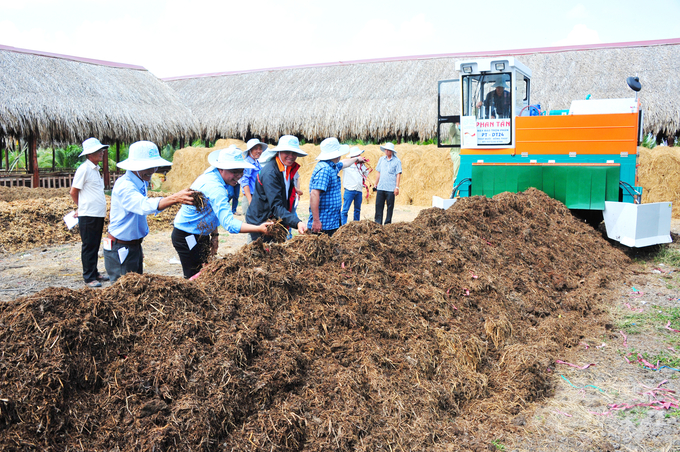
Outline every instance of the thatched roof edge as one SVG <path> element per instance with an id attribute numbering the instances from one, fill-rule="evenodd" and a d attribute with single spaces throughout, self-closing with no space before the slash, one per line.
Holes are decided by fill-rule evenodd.
<path id="1" fill-rule="evenodd" d="M 17 138 L 33 135 L 42 143 L 76 143 L 92 136 L 108 141 L 130 142 L 145 139 L 161 144 L 182 138 L 192 138 L 199 135 L 198 121 L 174 90 L 141 66 L 137 66 L 0 46 L 0 134 Z"/>
<path id="2" fill-rule="evenodd" d="M 382 58 L 332 62 L 253 69 L 210 73 L 191 75 L 167 77 L 160 79 L 166 82 L 180 80 L 209 77 L 216 77 L 267 71 L 274 71 L 307 68 L 337 66 L 402 61 L 443 58 L 472 57 L 489 57 L 509 55 L 522 55 L 542 53 L 556 53 L 583 50 L 591 50 L 607 48 L 621 48 L 644 47 L 673 44 L 680 44 L 680 38 L 656 40 L 611 43 L 591 44 L 519 49 L 453 53 L 418 55 Z"/>
<path id="3" fill-rule="evenodd" d="M 104 60 L 93 59 L 74 56 L 41 51 L 12 47 L 13 46 L 0 45 L 0 50 L 5 50 L 20 53 L 24 53 L 39 56 L 70 60 L 80 62 L 121 68 L 147 71 L 147 69 L 141 66 L 123 63 L 112 62 Z"/>
<path id="4" fill-rule="evenodd" d="M 199 120 L 202 134 L 211 140 L 223 137 L 244 138 L 255 135 L 274 140 L 284 133 L 296 134 L 310 140 L 320 140 L 331 135 L 343 139 L 382 139 L 386 137 L 426 140 L 436 137 L 437 81 L 458 77 L 454 62 L 467 58 L 499 56 L 502 52 L 473 52 L 402 59 L 365 60 L 352 64 L 335 64 L 298 67 L 282 70 L 263 70 L 184 78 L 167 81 L 168 85 L 175 89 Z M 504 56 L 515 56 L 532 70 L 532 102 L 541 104 L 544 111 L 569 109 L 572 100 L 586 98 L 589 94 L 594 98 L 624 98 L 635 96 L 625 83 L 626 76 L 638 75 L 643 85 L 640 95 L 645 111 L 645 132 L 673 135 L 680 131 L 680 99 L 674 94 L 680 91 L 680 75 L 675 67 L 680 55 L 680 38 L 655 41 L 530 49 L 522 49 Z"/>

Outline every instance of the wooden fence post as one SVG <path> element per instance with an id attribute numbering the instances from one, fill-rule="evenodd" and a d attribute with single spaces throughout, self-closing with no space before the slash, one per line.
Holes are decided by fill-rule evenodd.
<path id="1" fill-rule="evenodd" d="M 32 177 L 32 188 L 40 188 L 40 177 L 37 156 L 37 138 L 33 133 L 29 137 L 29 155 Z"/>

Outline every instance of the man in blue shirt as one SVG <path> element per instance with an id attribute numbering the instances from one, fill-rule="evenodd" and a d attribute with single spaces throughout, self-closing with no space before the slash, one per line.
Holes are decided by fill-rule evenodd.
<path id="1" fill-rule="evenodd" d="M 193 182 L 190 188 L 203 194 L 207 204 L 201 208 L 194 206 L 182 206 L 174 219 L 174 229 L 171 236 L 173 245 L 179 255 L 185 278 L 190 278 L 199 272 L 204 264 L 217 252 L 219 235 L 217 229 L 220 225 L 230 233 L 246 233 L 253 232 L 265 234 L 268 223 L 264 223 L 258 226 L 248 224 L 234 218 L 229 200 L 230 196 L 228 188 L 234 187 L 243 175 L 244 169 L 254 169 L 255 167 L 244 159 L 243 152 L 233 145 L 225 149 L 217 150 L 209 154 L 208 159 L 211 166 Z"/>
<path id="2" fill-rule="evenodd" d="M 388 142 L 379 148 L 386 154 L 381 156 L 375 169 L 377 175 L 376 180 L 377 193 L 376 197 L 375 214 L 375 222 L 382 225 L 384 205 L 387 204 L 387 212 L 384 224 L 391 224 L 392 216 L 396 196 L 399 195 L 399 187 L 402 171 L 401 161 L 396 156 L 393 143 Z"/>
<path id="3" fill-rule="evenodd" d="M 116 181 L 111 196 L 110 219 L 107 238 L 103 240 L 105 267 L 112 283 L 121 276 L 129 272 L 143 273 L 143 254 L 141 243 L 149 231 L 146 216 L 150 214 L 157 214 L 166 208 L 176 204 L 192 204 L 193 200 L 190 190 L 186 189 L 169 196 L 161 198 L 147 198 L 147 191 L 151 177 L 160 166 L 169 166 L 173 163 L 161 158 L 157 146 L 150 141 L 137 141 L 130 146 L 128 159 L 118 163 L 117 167 L 127 170 L 125 174 Z"/>
<path id="4" fill-rule="evenodd" d="M 331 235 L 339 228 L 340 224 L 342 203 L 341 198 L 341 180 L 338 172 L 356 162 L 364 163 L 365 159 L 361 156 L 340 160 L 341 156 L 349 153 L 349 146 L 340 144 L 336 138 L 327 138 L 320 143 L 321 152 L 315 160 L 319 160 L 314 169 L 310 181 L 310 214 L 307 227 L 314 233 L 322 232 Z"/>

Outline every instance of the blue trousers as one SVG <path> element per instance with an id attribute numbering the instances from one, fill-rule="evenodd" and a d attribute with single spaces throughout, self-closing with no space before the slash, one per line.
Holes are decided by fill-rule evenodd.
<path id="1" fill-rule="evenodd" d="M 343 196 L 343 207 L 341 213 L 341 224 L 344 225 L 348 222 L 348 215 L 351 204 L 354 203 L 354 221 L 360 221 L 360 217 L 362 200 L 362 191 L 358 191 L 350 190 L 345 189 Z"/>
<path id="2" fill-rule="evenodd" d="M 236 184 L 233 188 L 233 193 L 231 201 L 232 203 L 232 213 L 236 215 L 238 204 L 239 204 L 240 188 L 240 184 Z"/>

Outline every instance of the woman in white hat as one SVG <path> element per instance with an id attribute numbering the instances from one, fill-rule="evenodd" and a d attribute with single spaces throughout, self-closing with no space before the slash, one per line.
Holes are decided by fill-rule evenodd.
<path id="1" fill-rule="evenodd" d="M 297 157 L 308 155 L 300 147 L 298 138 L 291 135 L 284 135 L 279 138 L 278 145 L 273 151 L 273 156 L 262 168 L 256 182 L 251 204 L 246 215 L 246 222 L 250 224 L 260 224 L 270 219 L 281 219 L 284 226 L 288 228 L 297 228 L 300 234 L 306 233 L 307 227 L 298 217 L 294 210 L 296 195 L 294 184 L 294 178 L 300 166 L 296 161 Z M 251 233 L 251 240 L 256 240 L 261 237 L 261 233 Z M 264 236 L 263 240 L 271 240 Z"/>
<path id="2" fill-rule="evenodd" d="M 242 207 L 243 214 L 246 215 L 248 208 L 252 201 L 252 197 L 255 190 L 255 184 L 261 168 L 261 162 L 258 160 L 267 149 L 268 145 L 255 138 L 253 138 L 247 142 L 246 149 L 247 154 L 245 161 L 252 165 L 254 167 L 244 169 L 243 175 L 238 182 L 243 192 L 244 196 Z"/>
<path id="3" fill-rule="evenodd" d="M 396 157 L 397 152 L 394 148 L 394 144 L 389 142 L 379 148 L 386 154 L 379 159 L 375 169 L 376 175 L 376 186 L 377 190 L 375 210 L 375 223 L 382 224 L 383 218 L 383 212 L 385 204 L 387 205 L 387 211 L 384 224 L 390 224 L 395 202 L 395 197 L 399 195 L 399 185 L 401 180 L 402 170 L 401 161 Z"/>
<path id="4" fill-rule="evenodd" d="M 113 283 L 120 277 L 129 272 L 143 273 L 143 255 L 141 243 L 149 231 L 146 216 L 150 214 L 157 214 L 166 208 L 176 204 L 192 204 L 193 200 L 190 189 L 186 189 L 163 198 L 147 198 L 147 191 L 151 177 L 158 167 L 172 165 L 172 163 L 160 157 L 158 148 L 154 143 L 147 141 L 138 141 L 129 146 L 129 157 L 116 165 L 121 168 L 127 172 L 117 180 L 112 191 L 108 237 L 104 239 L 104 254 L 106 270 Z"/>
<path id="5" fill-rule="evenodd" d="M 268 223 L 264 223 L 257 226 L 244 223 L 234 218 L 229 199 L 228 186 L 234 187 L 247 169 L 253 170 L 255 166 L 245 160 L 241 150 L 233 145 L 228 148 L 214 151 L 207 157 L 211 166 L 190 185 L 192 190 L 202 192 L 208 205 L 201 209 L 185 205 L 181 207 L 174 220 L 174 229 L 171 235 L 173 245 L 179 255 L 185 278 L 190 278 L 199 272 L 202 266 L 217 252 L 219 236 L 217 228 L 221 226 L 230 233 L 244 233 L 253 232 L 265 234 Z"/>
<path id="6" fill-rule="evenodd" d="M 77 168 L 70 190 L 70 195 L 77 206 L 76 216 L 78 220 L 80 234 L 82 243 L 81 252 L 81 260 L 83 268 L 83 277 L 86 284 L 90 287 L 101 287 L 101 282 L 110 280 L 108 276 L 99 273 L 97 266 L 99 246 L 101 242 L 107 207 L 106 199 L 104 191 L 105 187 L 103 179 L 100 174 L 98 165 L 103 159 L 109 145 L 103 145 L 97 138 L 89 138 L 82 143 L 83 150 L 79 157 L 85 156 L 86 160 Z"/>
<path id="7" fill-rule="evenodd" d="M 341 160 L 341 157 L 349 152 L 349 146 L 340 144 L 337 138 L 331 137 L 322 141 L 320 145 L 321 152 L 317 158 L 318 162 L 313 171 L 309 184 L 310 194 L 310 213 L 307 227 L 314 233 L 322 232 L 331 235 L 339 228 L 341 220 L 341 207 L 342 209 L 340 171 L 356 162 L 363 163 L 365 159 L 359 156 Z"/>

